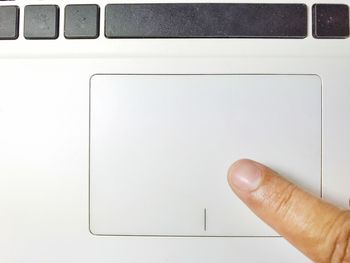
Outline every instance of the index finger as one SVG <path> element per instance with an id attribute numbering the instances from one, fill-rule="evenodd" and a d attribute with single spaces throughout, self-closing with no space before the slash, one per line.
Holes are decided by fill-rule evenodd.
<path id="1" fill-rule="evenodd" d="M 350 262 L 350 215 L 349 211 L 340 209 L 304 191 L 290 182 L 284 179 L 275 172 L 262 164 L 249 160 L 240 160 L 232 165 L 229 171 L 228 180 L 231 187 L 238 196 L 252 211 L 284 237 L 307 256 L 317 262 Z"/>

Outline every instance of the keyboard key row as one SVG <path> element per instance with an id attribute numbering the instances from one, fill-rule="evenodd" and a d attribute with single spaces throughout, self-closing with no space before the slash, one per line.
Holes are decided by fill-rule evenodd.
<path id="1" fill-rule="evenodd" d="M 92 5 L 67 5 L 65 8 L 65 13 L 64 34 L 66 39 L 93 39 L 99 37 L 100 21 L 100 10 L 98 5 L 90 4 Z M 24 9 L 24 25 L 23 34 L 26 39 L 57 39 L 59 35 L 59 7 L 56 5 L 27 5 Z M 0 6 L 0 39 L 5 40 L 17 39 L 19 34 L 19 8 L 16 6 Z"/>
<path id="2" fill-rule="evenodd" d="M 110 4 L 105 7 L 105 37 L 110 38 L 289 38 L 307 38 L 307 6 L 303 4 L 244 4 L 222 3 L 183 3 L 163 4 Z M 344 4 L 315 4 L 312 9 L 312 18 L 313 22 L 312 35 L 316 38 L 347 38 L 349 34 L 349 7 Z M 98 5 L 92 4 L 66 5 L 64 12 L 64 37 L 68 39 L 97 39 L 100 34 L 100 9 Z M 57 39 L 59 35 L 59 26 L 60 8 L 56 5 L 27 5 L 24 9 L 24 23 L 23 34 L 25 39 Z M 15 6 L 0 6 L 0 40 L 6 40 L 17 39 L 19 35 L 19 8 Z"/>

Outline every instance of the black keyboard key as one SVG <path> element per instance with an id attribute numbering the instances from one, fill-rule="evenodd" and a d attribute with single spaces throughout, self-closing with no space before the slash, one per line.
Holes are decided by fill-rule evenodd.
<path id="1" fill-rule="evenodd" d="M 345 38 L 349 37 L 349 6 L 342 4 L 315 4 L 312 11 L 313 13 L 313 36 L 316 38 Z"/>
<path id="2" fill-rule="evenodd" d="M 307 7 L 303 4 L 264 4 L 196 3 L 186 4 L 180 3 L 178 4 L 110 4 L 106 6 L 105 13 L 105 36 L 108 38 L 305 38 L 307 35 Z"/>
<path id="3" fill-rule="evenodd" d="M 99 37 L 100 17 L 100 11 L 98 5 L 90 4 L 84 5 L 67 5 L 65 8 L 65 21 L 64 34 L 66 38 L 71 39 L 94 39 Z"/>
<path id="4" fill-rule="evenodd" d="M 11 40 L 16 39 L 18 38 L 19 28 L 19 10 L 18 6 L 0 6 L 0 40 Z"/>
<path id="5" fill-rule="evenodd" d="M 59 32 L 59 10 L 58 6 L 54 5 L 29 5 L 25 7 L 24 14 L 24 37 L 27 39 L 54 39 L 58 38 Z"/>

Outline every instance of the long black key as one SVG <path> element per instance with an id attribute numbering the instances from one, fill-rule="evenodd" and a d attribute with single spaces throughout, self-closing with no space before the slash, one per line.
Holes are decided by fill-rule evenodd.
<path id="1" fill-rule="evenodd" d="M 251 4 L 209 3 L 196 3 L 184 4 L 110 4 L 106 6 L 105 13 L 105 36 L 108 38 L 305 38 L 307 35 L 307 7 L 303 4 Z"/>

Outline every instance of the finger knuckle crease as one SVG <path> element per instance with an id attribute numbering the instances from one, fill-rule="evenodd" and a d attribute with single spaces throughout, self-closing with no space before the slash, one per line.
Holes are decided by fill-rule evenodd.
<path id="1" fill-rule="evenodd" d="M 350 263 L 350 213 L 349 211 L 345 211 L 338 217 L 337 221 L 340 221 L 340 223 L 334 223 L 334 228 L 335 228 L 339 229 L 335 239 L 334 242 L 329 259 L 330 259 L 329 262 L 334 263 Z"/>
<path id="2" fill-rule="evenodd" d="M 292 184 L 289 184 L 282 192 L 280 197 L 277 203 L 276 209 L 276 213 L 280 213 L 283 215 L 285 215 L 291 207 L 293 205 L 291 204 L 294 196 L 297 189 L 297 187 Z"/>

